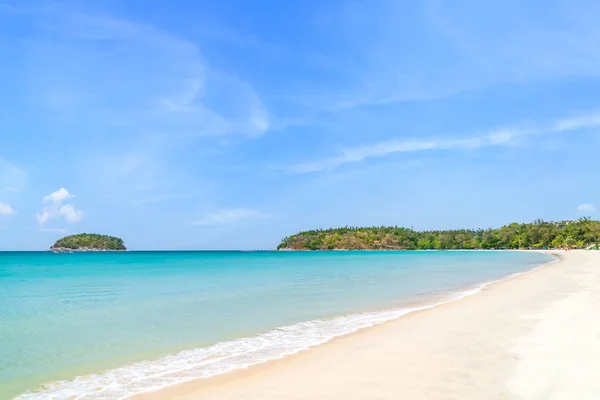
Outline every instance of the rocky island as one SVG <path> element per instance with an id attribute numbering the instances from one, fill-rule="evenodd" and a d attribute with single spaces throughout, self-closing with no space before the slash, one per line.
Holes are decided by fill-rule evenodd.
<path id="1" fill-rule="evenodd" d="M 83 234 L 75 234 L 64 237 L 55 242 L 53 246 L 51 246 L 49 250 L 55 252 L 103 251 L 123 251 L 127 250 L 122 239 L 115 237 L 106 235 L 82 233 Z"/>

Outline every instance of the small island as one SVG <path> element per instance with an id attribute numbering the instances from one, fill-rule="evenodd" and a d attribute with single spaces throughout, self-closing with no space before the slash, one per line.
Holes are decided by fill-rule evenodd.
<path id="1" fill-rule="evenodd" d="M 600 222 L 585 217 L 575 221 L 550 222 L 539 220 L 529 223 L 512 223 L 496 229 L 467 229 L 420 231 L 402 227 L 347 227 L 305 231 L 283 239 L 277 250 L 290 251 L 331 250 L 431 250 L 472 249 L 569 249 L 577 248 L 584 249 L 598 248 L 600 240 Z"/>
<path id="2" fill-rule="evenodd" d="M 75 234 L 64 237 L 55 242 L 53 246 L 51 246 L 49 250 L 55 252 L 78 252 L 101 251 L 123 251 L 127 250 L 122 239 L 115 237 L 106 235 L 83 233 L 81 234 Z"/>

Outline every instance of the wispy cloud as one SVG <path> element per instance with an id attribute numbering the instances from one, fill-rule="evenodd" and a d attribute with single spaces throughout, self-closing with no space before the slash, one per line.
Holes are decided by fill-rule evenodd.
<path id="1" fill-rule="evenodd" d="M 179 195 L 181 188 L 185 187 L 187 192 L 193 192 L 192 184 L 187 178 L 184 171 L 178 167 L 177 151 L 181 149 L 174 144 L 170 137 L 162 135 L 149 135 L 137 137 L 123 142 L 113 142 L 111 147 L 87 154 L 79 160 L 80 167 L 78 171 L 79 177 L 84 183 L 83 187 L 87 191 L 95 193 L 104 198 L 121 203 L 138 204 L 158 202 L 173 199 Z"/>
<path id="2" fill-rule="evenodd" d="M 0 202 L 0 215 L 9 215 L 14 213 L 14 210 L 10 205 Z"/>
<path id="3" fill-rule="evenodd" d="M 467 138 L 449 139 L 395 139 L 359 147 L 344 149 L 340 155 L 312 162 L 297 164 L 290 168 L 291 172 L 302 173 L 315 172 L 330 169 L 334 169 L 344 164 L 360 162 L 370 158 L 378 158 L 398 153 L 408 153 L 437 150 L 468 149 L 507 145 L 523 137 L 566 132 L 599 127 L 600 123 L 600 113 L 591 115 L 572 118 L 560 119 L 549 125 L 535 128 L 509 128 L 492 130 L 484 134 Z"/>
<path id="4" fill-rule="evenodd" d="M 316 82 L 306 81 L 299 87 L 292 87 L 283 94 L 284 101 L 327 112 L 341 112 L 353 109 L 387 106 L 397 103 L 426 101 L 448 97 L 462 92 L 484 90 L 503 83 L 521 84 L 573 77 L 598 77 L 600 73 L 600 57 L 593 43 L 600 35 L 597 20 L 600 15 L 600 9 L 591 3 L 585 6 L 555 2 L 546 4 L 546 13 L 534 13 L 535 5 L 527 2 L 500 2 L 479 8 L 468 2 L 451 3 L 435 0 L 430 0 L 416 3 L 385 0 L 368 3 L 362 2 L 344 3 L 339 7 L 325 7 L 317 17 L 324 23 L 319 26 L 323 45 L 330 45 L 326 53 L 317 44 L 313 53 L 299 52 L 303 63 L 314 62 L 312 66 L 326 78 Z M 514 15 L 526 16 L 526 23 L 515 22 L 505 23 Z"/>
<path id="5" fill-rule="evenodd" d="M 213 67 L 203 55 L 197 43 L 152 25 L 106 15 L 77 13 L 62 8 L 60 12 L 44 14 L 45 22 L 43 28 L 52 27 L 45 32 L 54 42 L 63 45 L 47 48 L 44 42 L 32 42 L 35 65 L 44 65 L 43 71 L 32 67 L 31 81 L 36 90 L 35 97 L 51 110 L 72 111 L 59 114 L 67 118 L 75 110 L 83 112 L 90 108 L 96 110 L 89 118 L 102 114 L 95 125 L 106 126 L 110 124 L 127 126 L 129 130 L 138 133 L 149 130 L 174 136 L 237 136 L 256 137 L 265 133 L 269 126 L 269 116 L 261 97 L 250 83 L 227 71 Z M 76 67 L 67 61 L 74 57 L 80 60 Z M 102 67 L 98 68 L 100 58 Z"/>
<path id="6" fill-rule="evenodd" d="M 599 211 L 599 208 L 591 204 L 585 204 L 585 203 L 578 206 L 577 205 L 577 210 L 583 212 L 595 212 Z"/>
<path id="7" fill-rule="evenodd" d="M 63 204 L 64 201 L 74 197 L 64 188 L 60 188 L 60 189 L 42 198 L 44 203 L 51 203 L 43 207 L 43 208 L 36 216 L 38 223 L 42 225 L 58 217 L 63 217 L 68 223 L 76 223 L 81 221 L 83 217 L 83 212 L 71 204 Z"/>
<path id="8" fill-rule="evenodd" d="M 244 209 L 231 209 L 219 210 L 208 214 L 198 220 L 191 222 L 191 225 L 202 226 L 227 226 L 252 221 L 269 217 L 269 215 L 259 211 L 250 209 Z"/>
<path id="9" fill-rule="evenodd" d="M 489 23 L 483 26 L 477 22 L 485 15 L 517 14 L 526 13 L 532 10 L 532 5 L 520 2 L 509 4 L 498 4 L 483 8 L 470 7 L 471 18 L 464 18 L 464 8 L 454 7 L 439 1 L 427 1 L 425 10 L 430 26 L 439 32 L 444 40 L 454 48 L 459 55 L 469 62 L 469 67 L 479 69 L 480 77 L 472 76 L 471 81 L 513 81 L 536 80 L 568 76 L 586 75 L 597 76 L 600 59 L 596 50 L 585 38 L 600 38 L 600 32 L 596 23 L 600 9 L 591 3 L 583 8 L 574 4 L 548 4 L 548 14 L 529 15 L 526 24 L 514 23 L 509 25 L 502 19 L 489 19 Z"/>
<path id="10" fill-rule="evenodd" d="M 21 192 L 21 189 L 13 187 L 9 187 L 11 186 L 7 187 L 6 186 L 5 190 L 10 192 L 19 193 Z"/>

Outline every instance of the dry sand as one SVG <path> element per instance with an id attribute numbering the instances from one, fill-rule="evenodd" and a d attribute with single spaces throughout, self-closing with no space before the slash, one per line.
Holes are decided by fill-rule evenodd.
<path id="1" fill-rule="evenodd" d="M 207 379 L 192 381 L 156 392 L 139 395 L 134 399 L 209 399 L 214 400 L 361 399 L 476 400 L 483 399 L 600 400 L 600 251 L 572 251 L 561 254 L 563 261 L 514 278 L 487 286 L 481 293 L 427 310 L 414 313 L 393 321 L 346 336 L 290 357 Z"/>

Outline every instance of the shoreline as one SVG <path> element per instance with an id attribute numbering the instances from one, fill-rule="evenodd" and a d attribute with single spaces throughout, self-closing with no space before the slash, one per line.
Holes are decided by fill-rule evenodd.
<path id="1" fill-rule="evenodd" d="M 432 303 L 427 301 L 409 307 L 381 309 L 373 312 L 399 312 L 399 314 L 384 321 L 374 323 L 369 326 L 361 327 L 349 332 L 334 336 L 323 342 L 292 353 L 248 365 L 240 368 L 236 368 L 217 374 L 206 377 L 198 377 L 181 382 L 165 386 L 159 389 L 152 389 L 127 396 L 128 399 L 151 400 L 174 396 L 183 398 L 196 399 L 196 393 L 199 387 L 227 385 L 236 380 L 240 375 L 253 374 L 264 369 L 271 370 L 280 364 L 284 364 L 296 358 L 345 339 L 358 335 L 362 335 L 376 329 L 384 329 L 388 325 L 416 314 L 424 313 L 450 304 L 459 303 L 496 285 L 516 279 L 522 276 L 530 275 L 552 265 L 556 265 L 564 260 L 563 251 L 559 250 L 475 250 L 455 250 L 459 251 L 511 251 L 536 252 L 551 255 L 553 259 L 532 269 L 511 274 L 498 279 L 481 283 L 474 287 L 467 287 L 457 290 L 453 295 L 439 299 Z M 368 314 L 366 313 L 348 314 L 351 315 Z"/>
<path id="2" fill-rule="evenodd" d="M 101 252 L 103 253 L 108 252 L 119 253 L 129 251 L 127 250 L 123 250 L 101 249 L 96 249 L 92 248 L 86 249 L 78 249 L 64 248 L 60 247 L 62 248 L 50 248 L 46 251 L 53 253 L 59 254 L 78 253 L 96 253 Z"/>
<path id="3" fill-rule="evenodd" d="M 308 320 L 290 325 L 280 326 L 256 335 L 239 337 L 226 341 L 219 342 L 207 347 L 195 347 L 144 361 L 136 362 L 105 370 L 96 374 L 81 375 L 71 380 L 49 382 L 44 390 L 22 393 L 17 399 L 33 399 L 51 395 L 62 396 L 68 393 L 87 393 L 88 396 L 103 395 L 108 398 L 117 398 L 134 397 L 144 393 L 160 393 L 164 390 L 198 380 L 211 381 L 221 376 L 228 376 L 238 371 L 251 369 L 280 360 L 286 360 L 309 349 L 314 349 L 333 341 L 407 316 L 419 312 L 431 309 L 469 297 L 484 290 L 486 286 L 524 274 L 532 272 L 558 260 L 539 257 L 525 269 L 518 272 L 505 272 L 506 275 L 486 281 L 477 281 L 452 288 L 414 297 L 401 298 L 385 307 L 375 308 L 341 314 L 334 314 L 324 318 Z M 123 382 L 115 387 L 109 382 Z M 97 382 L 103 382 L 99 388 Z"/>
<path id="4" fill-rule="evenodd" d="M 218 399 L 237 398 L 260 399 L 295 398 L 330 398 L 351 399 L 368 398 L 373 393 L 381 393 L 378 398 L 439 399 L 457 398 L 538 399 L 599 398 L 600 389 L 589 372 L 581 371 L 579 349 L 563 348 L 569 336 L 586 336 L 580 345 L 595 357 L 592 361 L 594 367 L 600 368 L 600 345 L 588 342 L 596 332 L 600 334 L 600 320 L 596 317 L 594 326 L 587 326 L 590 316 L 580 310 L 578 319 L 570 323 L 586 328 L 572 333 L 569 322 L 575 311 L 570 307 L 562 307 L 560 302 L 578 303 L 578 309 L 596 310 L 597 304 L 588 302 L 591 294 L 600 296 L 600 287 L 593 294 L 585 281 L 590 273 L 600 282 L 600 259 L 600 252 L 568 251 L 545 252 L 560 258 L 562 262 L 553 261 L 497 281 L 484 283 L 478 294 L 406 314 L 402 317 L 339 337 L 305 351 L 240 370 L 233 371 L 206 379 L 199 379 L 128 397 L 132 399 L 150 400 L 165 398 L 192 399 Z M 568 368 L 580 371 L 577 386 L 562 379 L 551 379 L 553 368 L 561 370 Z M 558 385 L 557 380 L 569 396 L 549 396 L 547 385 Z M 546 353 L 555 354 L 559 350 L 569 361 L 564 365 L 547 359 Z M 548 378 L 542 382 L 533 378 L 539 369 L 547 371 Z M 533 334 L 543 349 L 529 339 Z M 553 330 L 543 328 L 551 323 Z M 309 380 L 312 385 L 301 385 Z"/>

